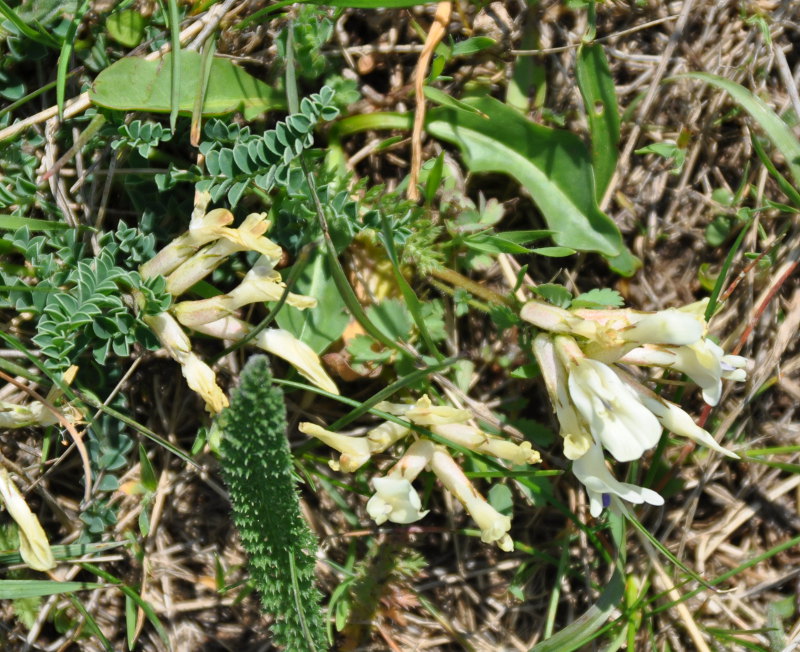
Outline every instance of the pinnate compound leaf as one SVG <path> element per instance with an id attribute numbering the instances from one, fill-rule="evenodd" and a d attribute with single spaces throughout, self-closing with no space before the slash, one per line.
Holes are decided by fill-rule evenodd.
<path id="1" fill-rule="evenodd" d="M 163 113 L 170 113 L 171 54 L 167 53 L 162 59 L 150 61 L 137 57 L 126 57 L 109 66 L 98 75 L 89 92 L 90 100 L 95 104 L 108 108 L 125 111 L 136 110 Z M 202 111 L 202 115 L 221 115 L 241 110 L 250 119 L 267 111 L 284 107 L 283 93 L 256 79 L 227 59 L 214 58 L 212 65 Z M 179 114 L 191 115 L 196 95 L 202 85 L 201 54 L 191 51 L 182 51 L 180 61 L 180 77 Z"/>
<path id="2" fill-rule="evenodd" d="M 635 271 L 637 262 L 627 249 L 615 223 L 597 207 L 591 157 L 581 140 L 574 134 L 541 126 L 530 121 L 513 109 L 492 98 L 482 97 L 463 100 L 489 117 L 483 118 L 474 114 L 442 107 L 431 111 L 426 127 L 433 136 L 455 144 L 461 149 L 467 165 L 472 172 L 500 172 L 514 177 L 526 188 L 541 211 L 556 244 L 578 250 L 597 252 L 605 256 L 618 272 L 629 275 Z"/>

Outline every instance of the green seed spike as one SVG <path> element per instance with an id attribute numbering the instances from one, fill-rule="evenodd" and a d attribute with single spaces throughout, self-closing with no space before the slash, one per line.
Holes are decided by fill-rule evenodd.
<path id="1" fill-rule="evenodd" d="M 285 433 L 287 428 L 283 391 L 274 384 L 267 357 L 253 356 L 242 372 L 240 387 L 233 394 L 230 407 L 220 415 L 219 424 L 223 433 L 220 449 L 223 474 L 229 489 L 234 518 L 243 545 L 249 556 L 251 577 L 262 598 L 264 610 L 276 618 L 272 628 L 276 643 L 293 652 L 320 651 L 327 649 L 320 605 L 321 596 L 314 583 L 316 539 L 302 516 L 292 471 L 293 463 Z"/>

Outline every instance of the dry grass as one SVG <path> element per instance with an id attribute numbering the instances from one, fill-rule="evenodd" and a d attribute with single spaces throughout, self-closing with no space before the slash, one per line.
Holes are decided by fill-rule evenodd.
<path id="1" fill-rule="evenodd" d="M 719 270 L 728 249 L 709 247 L 704 234 L 707 223 L 728 210 L 711 199 L 713 190 L 750 184 L 755 194 L 748 207 L 784 199 L 752 150 L 751 121 L 718 90 L 690 79 L 665 80 L 689 71 L 710 71 L 743 84 L 780 112 L 800 111 L 796 83 L 800 75 L 800 8 L 795 2 L 689 0 L 666 3 L 605 2 L 598 6 L 597 34 L 607 47 L 621 109 L 630 115 L 623 124 L 622 157 L 605 206 L 644 265 L 632 279 L 613 278 L 596 256 L 585 256 L 562 270 L 552 258 L 530 260 L 529 276 L 536 282 L 556 281 L 581 290 L 614 283 L 634 308 L 658 309 L 692 301 L 706 294 L 697 277 L 703 264 L 712 276 Z M 321 543 L 319 584 L 328 596 L 343 579 L 334 566 L 367 556 L 370 577 L 381 579 L 386 555 L 418 553 L 427 562 L 423 572 L 386 583 L 368 625 L 354 626 L 337 639 L 342 650 L 527 650 L 543 637 L 550 602 L 558 581 L 556 630 L 572 622 L 594 602 L 609 573 L 592 544 L 565 514 L 515 489 L 514 536 L 519 551 L 505 554 L 457 531 L 471 525 L 458 504 L 435 492 L 430 499 L 431 515 L 416 526 L 372 529 L 360 496 L 342 491 L 351 512 L 347 515 L 320 484 L 303 492 L 305 512 Z M 165 623 L 174 650 L 270 650 L 269 618 L 261 615 L 254 593 L 238 601 L 239 589 L 218 593 L 215 578 L 222 567 L 227 586 L 245 579 L 245 560 L 229 517 L 229 505 L 212 456 L 200 456 L 198 470 L 154 448 L 153 464 L 160 479 L 150 532 L 131 552 L 109 553 L 102 566 L 142 592 Z M 744 251 L 761 252 L 776 244 L 766 265 L 753 265 L 738 253 L 731 268 L 742 279 L 711 326 L 727 345 L 754 360 L 747 385 L 729 388 L 721 404 L 708 415 L 708 429 L 738 450 L 795 445 L 800 435 L 797 408 L 800 397 L 800 288 L 793 272 L 800 250 L 798 222 L 771 209 L 761 212 L 744 240 Z M 800 534 L 800 474 L 750 461 L 729 462 L 700 450 L 670 446 L 662 463 L 674 473 L 665 507 L 637 512 L 651 534 L 709 582 Z M 714 641 L 708 629 L 749 630 L 739 638 L 769 650 L 770 605 L 797 594 L 799 552 L 790 546 L 677 606 L 649 616 L 639 631 L 636 648 L 666 650 L 735 649 L 737 644 Z M 504 39 L 502 48 L 477 60 L 460 62 L 448 70 L 456 97 L 470 78 L 491 78 L 499 92 L 515 60 L 525 22 L 538 26 L 542 53 L 533 57 L 547 75 L 547 106 L 577 132 L 586 133 L 573 71 L 576 48 L 585 30 L 585 12 L 567 10 L 561 2 L 547 1 L 527 10 L 521 2 L 495 3 L 479 13 L 466 3 L 454 14 L 449 33 L 463 36 L 476 25 Z M 407 11 L 347 11 L 340 20 L 330 52 L 362 86 L 361 112 L 408 109 L 411 75 L 420 47 L 411 22 L 428 26 L 432 9 Z M 495 360 L 502 354 L 522 360 L 515 336 L 494 334 L 490 321 L 473 315 L 453 331 L 453 349 L 476 362 L 471 400 L 508 415 L 551 423 L 544 392 L 535 382 L 508 382 Z M 143 359 L 123 387 L 135 419 L 185 449 L 190 448 L 198 425 L 199 405 L 172 366 L 153 356 Z M 627 571 L 662 604 L 697 587 L 635 534 L 628 535 Z M 47 512 L 63 517 L 46 525 L 65 541 L 76 535 L 79 465 L 72 455 L 36 487 Z M 96 650 L 97 641 L 58 634 L 44 618 L 65 605 L 62 597 L 45 601 L 39 625 L 28 634 L 3 606 L 3 649 Z M 408 148 L 404 145 L 377 154 L 369 151 L 386 134 L 369 134 L 346 142 L 352 168 L 376 182 L 396 183 L 408 170 Z M 529 224 L 536 219 L 532 203 L 501 177 L 467 178 L 466 191 L 507 199 L 508 224 Z M 85 603 L 117 650 L 124 646 L 124 606 L 119 591 L 88 594 Z M 242 34 L 223 32 L 220 49 L 257 63 L 273 49 L 270 31 L 261 27 Z M 36 469 L 38 436 L 6 435 L 2 438 L 2 455 L 22 469 Z M 681 138 L 687 136 L 686 163 L 678 175 L 665 160 L 633 153 L 648 143 Z M 554 494 L 584 522 L 591 522 L 583 492 L 570 475 L 554 479 Z M 289 406 L 292 425 L 312 412 L 329 422 L 341 414 L 339 406 L 292 395 Z M 142 506 L 138 497 L 118 493 L 116 540 L 133 531 Z M 800 640 L 798 605 L 792 603 L 788 619 L 776 622 L 788 641 Z M 367 380 L 342 386 L 355 399 L 371 396 L 382 384 Z M 140 649 L 167 649 L 149 625 L 143 624 Z M 507 280 L 500 267 L 492 267 L 480 280 L 507 292 Z M 702 408 L 692 389 L 682 404 L 699 416 Z M 761 15 L 769 29 L 770 41 L 749 17 Z M 766 458 L 797 465 L 797 452 Z M 559 467 L 560 450 L 556 444 L 546 466 Z M 226 360 L 232 378 L 242 360 Z M 57 576 L 83 575 L 62 565 Z M 433 292 L 423 279 L 416 279 L 421 293 Z M 440 145 L 428 141 L 426 154 L 435 155 Z M 139 477 L 136 464 L 125 479 Z M 60 177 L 62 191 L 73 183 Z M 321 464 L 321 473 L 337 478 Z"/>

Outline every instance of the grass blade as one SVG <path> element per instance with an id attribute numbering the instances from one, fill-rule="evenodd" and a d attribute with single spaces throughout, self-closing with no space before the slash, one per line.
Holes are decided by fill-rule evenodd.
<path id="1" fill-rule="evenodd" d="M 728 93 L 732 99 L 755 119 L 773 143 L 783 155 L 794 179 L 795 185 L 800 186 L 800 142 L 794 134 L 792 130 L 768 105 L 741 85 L 721 77 L 707 73 L 696 72 L 681 76 L 700 80 L 710 84 Z"/>
<path id="2" fill-rule="evenodd" d="M 77 10 L 67 29 L 57 65 L 56 92 L 57 103 L 59 119 L 63 119 L 63 112 L 65 99 L 66 81 L 68 74 L 67 70 L 72 54 L 78 27 L 90 6 L 90 0 L 85 0 Z"/>
<path id="3" fill-rule="evenodd" d="M 170 128 L 174 133 L 178 115 L 180 100 L 180 57 L 181 53 L 180 40 L 180 22 L 177 3 L 177 0 L 169 0 L 168 4 L 169 14 L 169 26 L 171 38 L 172 53 L 171 60 L 171 68 L 172 74 L 170 92 L 170 111 L 169 118 Z"/>

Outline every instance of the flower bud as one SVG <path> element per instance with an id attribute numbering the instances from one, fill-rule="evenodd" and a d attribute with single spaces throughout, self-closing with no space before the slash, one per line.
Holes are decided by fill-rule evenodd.
<path id="1" fill-rule="evenodd" d="M 48 571 L 56 565 L 48 539 L 37 517 L 32 513 L 20 491 L 11 479 L 5 468 L 0 467 L 0 496 L 9 514 L 18 525 L 19 531 L 20 554 L 23 560 L 29 567 L 39 571 Z"/>

